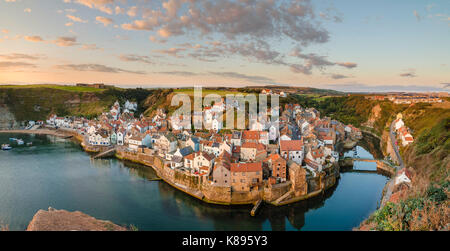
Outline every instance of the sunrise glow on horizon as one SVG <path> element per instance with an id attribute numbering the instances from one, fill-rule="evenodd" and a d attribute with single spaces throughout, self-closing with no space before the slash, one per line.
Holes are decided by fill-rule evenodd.
<path id="1" fill-rule="evenodd" d="M 162 0 L 156 1 L 136 0 L 0 0 L 0 84 L 30 84 L 51 83 L 66 84 L 99 82 L 121 86 L 162 87 L 178 87 L 198 85 L 236 87 L 273 84 L 322 88 L 350 91 L 373 90 L 448 91 L 450 84 L 450 2 L 444 0 L 426 1 L 368 1 L 346 0 L 340 1 L 276 0 Z"/>

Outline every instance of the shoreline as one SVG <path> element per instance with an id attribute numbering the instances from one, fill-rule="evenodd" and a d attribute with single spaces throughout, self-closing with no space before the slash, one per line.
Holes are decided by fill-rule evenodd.
<path id="1" fill-rule="evenodd" d="M 62 130 L 61 131 L 48 129 L 27 130 L 24 129 L 16 129 L 12 130 L 0 130 L 0 133 L 4 134 L 8 133 L 13 134 L 30 134 L 45 135 L 49 135 L 58 137 L 62 137 L 73 136 L 74 133 L 70 133 L 66 131 Z"/>
<path id="2" fill-rule="evenodd" d="M 214 205 L 231 206 L 253 205 L 259 200 L 253 199 L 243 202 L 225 202 L 212 200 L 207 198 L 200 189 L 193 191 L 188 191 L 188 188 L 181 187 L 169 180 L 168 177 L 163 177 L 161 168 L 154 167 L 154 163 L 147 163 L 147 161 L 129 157 L 116 153 L 113 158 L 129 161 L 152 168 L 160 179 L 170 186 L 184 193 L 205 203 Z M 0 130 L 0 133 L 34 134 L 43 135 L 49 135 L 59 137 L 65 137 L 72 136 L 81 146 L 84 152 L 89 153 L 97 153 L 103 151 L 99 149 L 92 150 L 84 144 L 82 136 L 75 132 L 59 128 L 60 129 L 48 129 L 26 130 Z M 277 207 L 284 206 L 292 204 L 319 196 L 335 185 L 339 177 L 334 177 L 335 182 L 324 187 L 301 196 L 286 199 L 275 204 L 275 200 L 271 201 L 267 201 L 261 198 L 265 204 Z M 156 156 L 149 156 L 153 158 L 160 159 Z M 264 188 L 259 189 L 264 191 Z"/>

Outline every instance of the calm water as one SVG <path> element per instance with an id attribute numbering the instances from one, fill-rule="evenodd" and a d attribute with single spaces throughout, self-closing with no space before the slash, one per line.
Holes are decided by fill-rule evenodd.
<path id="1" fill-rule="evenodd" d="M 22 138 L 27 142 L 33 141 L 33 147 L 15 147 L 11 152 L 0 151 L 0 223 L 8 225 L 10 230 L 24 230 L 37 210 L 50 207 L 72 211 L 78 210 L 100 219 L 105 219 L 124 226 L 135 225 L 140 230 L 350 230 L 356 226 L 377 208 L 387 178 L 378 174 L 349 172 L 341 174 L 341 178 L 337 186 L 322 197 L 278 208 L 265 205 L 256 217 L 249 216 L 251 207 L 245 206 L 231 208 L 206 204 L 188 196 L 162 182 L 150 180 L 156 176 L 151 168 L 111 159 L 107 160 L 91 160 L 88 154 L 84 153 L 77 144 L 69 140 L 62 140 L 51 136 L 15 135 L 0 134 L 0 143 L 7 143 L 10 137 Z M 370 163 L 355 163 L 360 168 L 372 168 Z M 361 148 L 357 152 L 367 158 L 370 154 Z"/>

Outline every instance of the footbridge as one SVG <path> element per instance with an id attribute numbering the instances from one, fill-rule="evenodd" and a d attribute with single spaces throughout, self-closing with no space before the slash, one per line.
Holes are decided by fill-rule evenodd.
<path id="1" fill-rule="evenodd" d="M 344 168 L 347 167 L 352 167 L 354 166 L 354 162 L 363 162 L 376 163 L 377 167 L 377 171 L 367 170 L 359 170 L 353 169 L 349 171 L 361 172 L 374 173 L 378 171 L 382 171 L 387 172 L 392 175 L 394 175 L 397 171 L 397 167 L 395 166 L 391 163 L 385 160 L 375 159 L 354 158 L 346 157 L 348 158 L 344 158 L 339 161 L 340 166 Z"/>

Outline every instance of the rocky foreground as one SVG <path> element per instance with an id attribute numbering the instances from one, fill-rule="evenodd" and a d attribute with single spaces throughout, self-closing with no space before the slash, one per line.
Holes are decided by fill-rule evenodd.
<path id="1" fill-rule="evenodd" d="M 95 218 L 78 211 L 74 212 L 70 212 L 63 210 L 57 210 L 49 207 L 48 211 L 43 210 L 39 210 L 34 216 L 27 228 L 27 231 L 125 231 L 129 230 L 124 227 L 119 226 L 109 221 L 99 220 Z"/>

